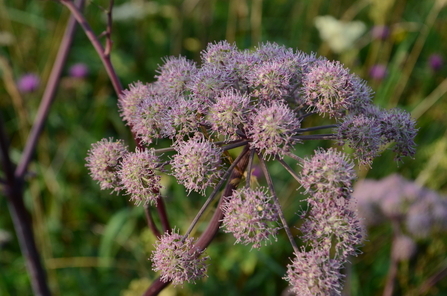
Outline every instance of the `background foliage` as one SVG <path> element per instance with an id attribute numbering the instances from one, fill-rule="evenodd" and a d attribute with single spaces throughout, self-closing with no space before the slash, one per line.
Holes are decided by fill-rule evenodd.
<path id="1" fill-rule="evenodd" d="M 429 67 L 428 59 L 433 53 L 447 58 L 447 10 L 444 1 L 390 0 L 349 1 L 295 0 L 160 0 L 156 1 L 120 0 L 115 2 L 112 61 L 124 86 L 136 80 L 151 82 L 162 57 L 181 54 L 198 61 L 207 43 L 222 40 L 235 41 L 239 48 L 250 48 L 261 42 L 269 41 L 340 60 L 369 83 L 376 92 L 375 103 L 387 108 L 400 107 L 413 113 L 420 129 L 417 139 L 418 148 L 415 160 L 407 159 L 399 167 L 392 162 L 393 153 L 385 153 L 374 162 L 373 169 L 360 169 L 360 178 L 382 178 L 395 171 L 443 194 L 447 194 L 446 110 L 447 66 L 436 71 Z M 27 179 L 26 203 L 32 215 L 34 229 L 54 295 L 139 295 L 157 275 L 152 271 L 148 259 L 154 239 L 147 229 L 142 208 L 133 206 L 126 198 L 99 191 L 99 187 L 88 175 L 84 159 L 91 144 L 105 137 L 123 138 L 132 147 L 134 142 L 128 128 L 121 122 L 116 105 L 117 99 L 96 53 L 83 32 L 77 30 L 65 72 Z M 0 33 L 14 37 L 7 42 L 0 40 L 0 109 L 10 138 L 13 161 L 18 160 L 34 117 L 69 15 L 68 10 L 55 1 L 0 0 Z M 220 233 L 208 250 L 212 262 L 207 280 L 179 289 L 168 288 L 163 295 L 280 295 L 287 283 L 281 279 L 292 251 L 285 236 L 280 235 L 277 243 L 257 251 L 244 246 L 233 245 L 234 237 Z M 361 256 L 352 259 L 353 265 L 347 268 L 349 279 L 346 285 L 346 295 L 378 295 L 382 293 L 389 264 L 391 225 L 385 224 L 370 230 Z M 445 235 L 419 241 L 417 257 L 399 266 L 398 295 L 418 295 L 419 288 L 434 274 L 447 266 Z M 31 295 L 31 289 L 7 208 L 6 199 L 0 198 L 0 229 L 10 234 L 11 239 L 0 244 L 0 295 Z M 333 52 L 328 44 L 320 39 L 313 20 L 320 15 L 330 15 L 346 21 L 359 20 L 366 24 L 366 31 L 349 50 L 338 54 Z M 186 228 L 203 200 L 194 194 L 185 198 L 184 189 L 167 176 L 164 180 L 169 216 L 175 225 Z M 273 166 L 272 172 L 289 221 L 298 222 L 294 212 L 299 211 L 297 184 L 279 167 Z M 84 13 L 97 35 L 106 29 L 105 14 L 101 7 L 108 7 L 108 0 L 88 1 Z M 7 79 L 9 74 L 15 79 L 26 73 L 36 73 L 42 80 L 38 91 L 21 95 L 14 91 L 14 82 Z M 89 66 L 89 75 L 83 79 L 68 77 L 68 66 L 81 62 Z M 374 39 L 369 31 L 378 24 L 390 27 L 390 36 L 384 40 Z M 386 66 L 387 74 L 382 81 L 369 76 L 370 67 L 379 64 Z M 425 295 L 446 295 L 447 281 L 441 281 L 427 291 Z M 310 154 L 316 146 L 303 146 L 296 152 L 300 155 Z"/>

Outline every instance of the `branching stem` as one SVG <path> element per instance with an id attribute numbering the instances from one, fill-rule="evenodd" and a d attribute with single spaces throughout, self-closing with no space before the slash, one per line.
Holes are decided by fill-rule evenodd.
<path id="1" fill-rule="evenodd" d="M 236 158 L 228 169 L 223 176 L 221 180 L 216 186 L 196 216 L 189 227 L 184 236 L 183 239 L 184 240 L 188 237 L 194 227 L 209 205 L 215 197 L 219 191 L 224 182 L 225 182 L 233 171 L 236 166 L 243 157 L 247 154 L 248 149 L 248 145 L 246 147 L 242 153 Z"/>
<path id="2" fill-rule="evenodd" d="M 277 207 L 278 213 L 278 214 L 283 225 L 284 229 L 293 248 L 295 253 L 299 253 L 299 250 L 294 239 L 290 229 L 288 225 L 283 212 L 278 198 L 276 194 L 274 189 L 273 182 L 269 173 L 268 172 L 264 159 L 263 160 L 262 155 L 258 154 L 258 158 L 260 162 L 261 168 L 265 177 L 271 194 L 272 194 L 275 206 Z"/>

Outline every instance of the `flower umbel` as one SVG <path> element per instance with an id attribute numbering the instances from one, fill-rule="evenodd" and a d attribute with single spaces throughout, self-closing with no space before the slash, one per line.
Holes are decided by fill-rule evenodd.
<path id="1" fill-rule="evenodd" d="M 157 169 L 160 162 L 153 149 L 141 151 L 137 149 L 137 151 L 133 153 L 128 153 L 123 160 L 120 167 L 119 174 L 122 186 L 136 204 L 145 203 L 156 204 L 157 199 L 159 196 L 159 192 L 162 187 L 160 183 L 161 176 L 155 174 L 155 170 Z"/>
<path id="2" fill-rule="evenodd" d="M 317 150 L 312 158 L 303 160 L 300 182 L 307 192 L 313 193 L 320 192 L 329 193 L 338 192 L 341 188 L 340 197 L 347 197 L 352 186 L 352 182 L 356 178 L 356 174 L 354 170 L 354 164 L 346 155 L 331 148 L 327 151 L 323 150 Z"/>
<path id="3" fill-rule="evenodd" d="M 250 144 L 255 148 L 264 152 L 264 157 L 268 157 L 277 155 L 282 158 L 284 153 L 290 151 L 292 146 L 296 141 L 293 137 L 300 126 L 300 121 L 296 117 L 292 110 L 289 109 L 286 104 L 279 102 L 274 102 L 270 105 L 261 105 L 255 114 L 254 112 L 251 118 L 251 125 L 247 127 L 247 133 L 254 141 Z"/>
<path id="4" fill-rule="evenodd" d="M 279 218 L 275 207 L 271 202 L 271 197 L 266 194 L 266 188 L 261 188 L 254 190 L 247 188 L 233 191 L 233 195 L 223 203 L 222 208 L 225 215 L 223 221 L 224 231 L 232 233 L 236 239 L 236 243 L 242 243 L 246 245 L 251 244 L 253 248 L 260 248 L 262 242 L 266 242 L 272 236 L 276 239 L 276 233 L 281 228 L 277 226 Z"/>
<path id="5" fill-rule="evenodd" d="M 296 253 L 292 263 L 287 266 L 287 276 L 283 278 L 292 286 L 292 291 L 298 295 L 309 296 L 325 296 L 340 295 L 342 287 L 341 283 L 344 276 L 340 271 L 342 264 L 338 261 L 334 259 L 330 259 L 326 251 L 314 250 L 307 252 L 303 249 L 300 252 Z"/>
<path id="6" fill-rule="evenodd" d="M 360 164 L 369 165 L 390 143 L 398 161 L 415 153 L 416 124 L 408 113 L 395 109 L 387 111 L 372 105 L 372 90 L 365 82 L 339 62 L 298 51 L 270 42 L 260 44 L 252 50 L 239 50 L 235 44 L 222 41 L 209 44 L 201 54 L 202 64 L 197 64 L 182 57 L 168 57 L 158 69 L 155 82 L 149 84 L 135 83 L 122 93 L 119 103 L 121 116 L 130 127 L 138 142 L 138 149 L 133 153 L 126 152 L 122 142 L 103 141 L 94 145 L 87 159 L 92 177 L 100 182 L 102 189 L 109 188 L 124 190 L 136 204 L 157 204 L 157 212 L 162 216 L 164 199 L 160 198 L 160 172 L 169 174 L 190 193 L 210 194 L 183 237 L 176 231 L 159 236 L 149 208 L 146 213 L 149 227 L 160 237 L 152 254 L 153 270 L 161 272 L 161 281 L 179 284 L 204 276 L 206 267 L 199 255 L 209 244 L 220 226 L 235 236 L 236 242 L 260 248 L 277 235 L 280 229 L 284 229 L 296 256 L 288 267 L 286 279 L 298 295 L 340 295 L 343 276 L 340 270 L 349 257 L 357 255 L 364 236 L 357 214 L 352 208 L 352 188 L 356 175 L 351 157 L 335 149 L 316 149 L 313 158 L 299 157 L 293 153 L 298 146 L 313 140 L 332 140 L 339 144 L 347 144 L 352 150 L 351 156 Z M 268 167 L 274 161 L 279 163 L 303 186 L 308 206 L 298 214 L 301 221 L 301 240 L 306 248 L 299 248 L 290 229 Z M 189 235 L 217 196 L 221 199 L 212 219 L 195 244 Z M 251 178 L 253 168 L 259 165 L 265 178 Z M 299 173 L 288 164 L 290 160 L 298 162 Z M 351 45 L 363 29 L 357 26 L 356 37 L 349 41 Z M 324 125 L 315 125 L 319 117 L 324 119 Z M 338 47 L 339 52 L 346 50 L 348 46 Z M 241 189 L 237 189 L 243 181 L 246 185 Z M 443 210 L 436 214 L 442 216 Z M 165 229 L 172 228 L 163 224 Z"/>
<path id="7" fill-rule="evenodd" d="M 113 141 L 113 138 L 104 139 L 92 145 L 92 148 L 88 151 L 88 155 L 86 159 L 87 163 L 86 165 L 89 169 L 92 179 L 98 181 L 100 184 L 101 189 L 110 189 L 119 190 L 120 181 L 117 173 L 119 164 L 120 164 L 124 156 L 128 153 L 127 148 L 122 140 Z"/>
<path id="8" fill-rule="evenodd" d="M 214 184 L 221 174 L 222 172 L 219 168 L 221 164 L 221 158 L 222 151 L 209 141 L 202 137 L 198 136 L 185 142 L 181 141 L 177 142 L 175 148 L 178 153 L 173 158 L 171 162 L 172 169 L 172 173 L 179 183 L 183 184 L 189 192 L 194 190 L 203 194 L 206 188 Z"/>
<path id="9" fill-rule="evenodd" d="M 152 253 L 151 260 L 153 263 L 153 271 L 161 271 L 161 280 L 165 282 L 170 281 L 175 285 L 182 284 L 185 282 L 192 282 L 205 276 L 207 267 L 205 263 L 209 257 L 203 255 L 203 250 L 194 250 L 194 238 L 187 238 L 183 241 L 181 235 L 175 230 L 171 233 L 166 232 L 155 244 L 155 249 Z"/>

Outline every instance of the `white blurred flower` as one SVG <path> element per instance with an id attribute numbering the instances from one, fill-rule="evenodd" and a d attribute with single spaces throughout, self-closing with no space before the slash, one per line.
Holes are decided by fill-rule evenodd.
<path id="1" fill-rule="evenodd" d="M 320 34 L 320 38 L 324 41 L 328 43 L 329 47 L 336 53 L 340 53 L 345 51 L 353 46 L 354 42 L 366 31 L 366 26 L 362 21 L 345 22 L 338 20 L 331 16 L 317 16 L 314 21 L 315 25 L 318 30 Z"/>
<path id="2" fill-rule="evenodd" d="M 158 12 L 159 8 L 157 3 L 153 1 L 146 2 L 140 1 L 130 1 L 124 3 L 120 5 L 115 6 L 112 11 L 113 21 L 130 21 L 135 20 L 142 19 L 148 15 L 154 14 Z M 102 20 L 107 21 L 106 15 Z"/>
<path id="3" fill-rule="evenodd" d="M 11 241 L 13 237 L 12 236 L 8 231 L 1 229 L 0 230 L 0 248 L 4 245 Z"/>
<path id="4" fill-rule="evenodd" d="M 0 46 L 7 46 L 13 44 L 15 42 L 15 38 L 10 32 L 4 31 L 0 31 Z"/>

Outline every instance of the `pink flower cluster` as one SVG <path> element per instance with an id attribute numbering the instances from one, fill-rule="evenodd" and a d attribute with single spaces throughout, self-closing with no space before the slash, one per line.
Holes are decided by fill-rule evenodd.
<path id="1" fill-rule="evenodd" d="M 224 216 L 221 222 L 225 231 L 233 234 L 237 243 L 249 244 L 254 248 L 259 248 L 284 227 L 294 248 L 295 257 L 288 267 L 286 278 L 297 295 L 339 295 L 342 287 L 342 277 L 340 270 L 349 256 L 356 255 L 363 238 L 363 231 L 356 212 L 351 209 L 353 182 L 355 178 L 354 163 L 347 155 L 335 149 L 316 149 L 314 157 L 303 159 L 293 154 L 295 147 L 311 140 L 332 140 L 341 145 L 347 144 L 353 151 L 352 155 L 360 164 L 369 165 L 390 143 L 398 161 L 405 156 L 414 156 L 416 130 L 414 121 L 407 112 L 398 109 L 384 110 L 372 105 L 372 91 L 365 82 L 340 63 L 270 43 L 261 44 L 252 50 L 239 50 L 236 45 L 223 41 L 211 44 L 200 54 L 203 62 L 199 65 L 182 57 L 167 57 L 157 71 L 156 81 L 146 84 L 137 81 L 125 90 L 119 100 L 120 114 L 144 148 L 129 153 L 121 141 L 103 140 L 93 145 L 87 158 L 87 166 L 93 179 L 98 181 L 103 189 L 111 189 L 128 194 L 135 203 L 155 204 L 160 197 L 160 173 L 170 174 L 190 193 L 194 191 L 206 196 L 211 187 L 221 184 L 230 176 L 236 162 L 226 150 L 245 146 L 241 156 L 249 156 L 249 165 L 238 169 L 250 176 L 256 154 L 270 189 L 250 184 L 251 177 L 229 181 L 230 186 L 245 181 L 245 188 L 236 190 L 224 197 L 221 208 Z M 172 281 L 176 284 L 196 279 L 206 274 L 200 249 L 196 251 L 192 239 L 174 232 L 161 237 L 152 256 L 154 270 L 161 272 L 163 281 Z M 308 210 L 299 214 L 302 219 L 301 238 L 306 245 L 306 249 L 298 249 L 283 214 L 265 163 L 276 159 L 298 180 L 308 196 Z M 302 172 L 298 174 L 285 163 L 286 156 L 297 160 Z M 325 117 L 326 125 L 314 126 L 315 117 Z M 171 147 L 156 149 L 155 145 L 172 141 Z M 318 132 L 327 129 L 331 131 L 328 135 Z"/>
<path id="2" fill-rule="evenodd" d="M 415 183 L 405 179 L 401 175 L 393 174 L 381 180 L 372 180 L 366 179 L 358 182 L 355 187 L 354 195 L 358 201 L 357 205 L 360 213 L 364 219 L 364 223 L 369 226 L 392 221 L 396 221 L 401 227 L 403 231 L 413 237 L 422 238 L 428 237 L 430 234 L 442 231 L 447 231 L 447 199 L 433 191 L 420 186 Z"/>

